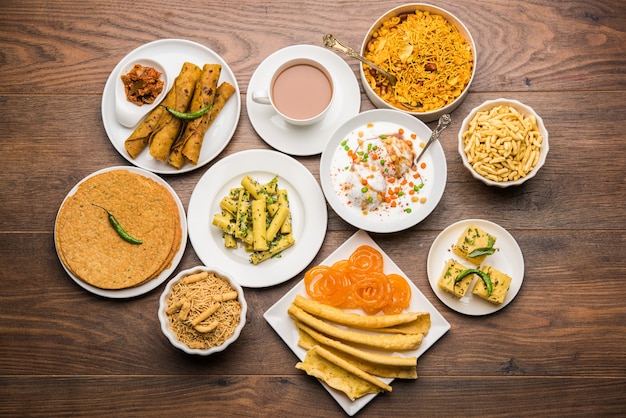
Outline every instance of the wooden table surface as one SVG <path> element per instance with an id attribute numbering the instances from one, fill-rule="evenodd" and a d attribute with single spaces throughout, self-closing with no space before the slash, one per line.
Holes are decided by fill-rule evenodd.
<path id="1" fill-rule="evenodd" d="M 478 53 L 477 73 L 467 99 L 453 114 L 453 124 L 441 136 L 448 167 L 448 182 L 441 202 L 427 219 L 403 232 L 371 235 L 449 322 L 452 329 L 418 360 L 419 380 L 393 382 L 393 392 L 377 396 L 358 416 L 455 416 L 562 415 L 601 416 L 626 414 L 626 304 L 623 291 L 626 271 L 626 158 L 624 154 L 626 102 L 626 3 L 619 0 L 555 1 L 435 1 L 461 18 L 474 36 Z M 159 1 L 152 2 L 0 0 L 0 330 L 0 416 L 346 416 L 318 381 L 293 367 L 298 360 L 263 318 L 263 313 L 302 278 L 302 273 L 275 287 L 247 290 L 248 322 L 239 340 L 225 352 L 208 358 L 191 357 L 173 348 L 160 332 L 156 311 L 162 286 L 143 296 L 127 300 L 106 299 L 83 290 L 67 276 L 56 255 L 53 237 L 55 214 L 68 191 L 86 175 L 105 167 L 130 164 L 112 147 L 103 127 L 100 104 L 104 85 L 113 67 L 132 49 L 161 38 L 180 38 L 202 43 L 222 56 L 236 74 L 242 101 L 241 117 L 232 141 L 213 163 L 186 174 L 164 176 L 186 208 L 197 181 L 215 161 L 245 149 L 270 149 L 251 126 L 245 103 L 249 82 L 257 66 L 274 51 L 295 44 L 321 45 L 322 34 L 329 32 L 357 47 L 376 16 L 401 3 L 385 1 Z M 435 237 L 450 224 L 466 218 L 483 218 L 505 227 L 518 242 L 525 259 L 524 283 L 514 302 L 495 314 L 477 317 L 463 315 L 446 307 L 433 293 L 426 274 L 427 254 Z M 524 186 L 509 189 L 489 188 L 471 177 L 456 152 L 457 131 L 468 110 L 486 100 L 502 97 L 513 98 L 533 106 L 543 118 L 550 134 L 550 154 L 539 174 Z M 328 229 L 323 245 L 311 265 L 321 262 L 356 231 L 329 209 Z M 201 264 L 190 243 L 176 271 Z M 319 155 L 298 158 L 319 181 Z M 374 108 L 361 89 L 361 111 Z M 348 61 L 356 75 L 359 64 Z"/>

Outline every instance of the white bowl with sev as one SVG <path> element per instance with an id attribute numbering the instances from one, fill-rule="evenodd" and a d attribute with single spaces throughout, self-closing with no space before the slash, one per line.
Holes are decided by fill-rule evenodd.
<path id="1" fill-rule="evenodd" d="M 383 14 L 370 28 L 364 39 L 361 50 L 363 56 L 398 78 L 394 86 L 380 73 L 365 64 L 360 65 L 360 76 L 366 95 L 377 108 L 386 108 L 404 111 L 417 117 L 424 122 L 436 121 L 440 116 L 456 109 L 466 97 L 474 77 L 477 62 L 476 49 L 473 39 L 468 29 L 456 16 L 444 9 L 429 4 L 419 3 L 412 3 L 396 7 Z"/>
<path id="2" fill-rule="evenodd" d="M 458 136 L 458 149 L 464 165 L 475 178 L 490 186 L 505 187 L 520 185 L 535 176 L 545 162 L 549 150 L 548 133 L 542 119 L 531 107 L 516 100 L 500 98 L 495 100 L 488 100 L 471 110 L 462 123 Z"/>
<path id="3" fill-rule="evenodd" d="M 247 305 L 242 288 L 231 275 L 212 267 L 200 266 L 181 271 L 176 277 L 169 281 L 161 295 L 158 313 L 162 331 L 173 346 L 189 354 L 208 355 L 222 351 L 237 340 L 246 322 Z"/>

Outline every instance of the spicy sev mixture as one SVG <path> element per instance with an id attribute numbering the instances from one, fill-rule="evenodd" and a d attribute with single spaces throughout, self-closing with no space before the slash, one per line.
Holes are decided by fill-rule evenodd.
<path id="1" fill-rule="evenodd" d="M 364 52 L 366 58 L 396 76 L 398 80 L 395 86 L 391 86 L 388 79 L 364 64 L 364 73 L 369 86 L 384 100 L 398 109 L 422 112 L 437 110 L 453 102 L 469 84 L 473 70 L 473 54 L 471 46 L 454 25 L 448 22 L 443 16 L 416 9 L 415 13 L 402 14 L 386 20 L 378 30 L 374 32 Z"/>
<path id="2" fill-rule="evenodd" d="M 239 324 L 242 307 L 236 289 L 225 279 L 212 272 L 203 271 L 183 277 L 179 282 L 174 284 L 167 302 L 166 312 L 170 326 L 177 339 L 192 349 L 205 349 L 221 345 L 234 334 L 235 330 Z"/>

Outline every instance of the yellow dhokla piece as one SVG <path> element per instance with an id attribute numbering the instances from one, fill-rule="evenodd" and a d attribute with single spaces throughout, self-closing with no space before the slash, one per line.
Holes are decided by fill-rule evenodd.
<path id="1" fill-rule="evenodd" d="M 512 280 L 509 276 L 490 266 L 484 266 L 480 269 L 490 277 L 492 284 L 492 292 L 490 296 L 488 293 L 487 288 L 483 280 L 477 280 L 473 288 L 472 293 L 494 304 L 502 304 L 504 301 Z"/>
<path id="2" fill-rule="evenodd" d="M 455 284 L 455 279 L 460 273 L 469 268 L 452 259 L 448 260 L 438 281 L 439 288 L 451 294 L 460 298 L 464 296 L 475 276 L 474 274 L 469 274 Z"/>
<path id="3" fill-rule="evenodd" d="M 468 257 L 474 250 L 481 249 L 492 248 L 496 241 L 496 237 L 479 228 L 474 225 L 470 225 L 465 229 L 463 233 L 459 238 L 456 244 L 452 248 L 454 253 L 478 266 L 484 261 L 488 254 L 485 254 L 474 257 Z"/>

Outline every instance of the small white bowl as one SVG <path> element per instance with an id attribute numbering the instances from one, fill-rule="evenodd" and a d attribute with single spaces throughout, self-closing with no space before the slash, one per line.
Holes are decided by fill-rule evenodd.
<path id="1" fill-rule="evenodd" d="M 247 305 L 244 295 L 243 289 L 232 276 L 216 268 L 203 266 L 198 266 L 179 272 L 174 278 L 169 281 L 161 294 L 158 315 L 162 331 L 173 346 L 189 354 L 207 356 L 224 350 L 235 341 L 237 340 L 246 323 Z M 233 288 L 235 288 L 238 294 L 238 299 L 241 305 L 241 310 L 239 323 L 235 329 L 233 335 L 222 344 L 206 349 L 193 349 L 177 339 L 176 335 L 171 329 L 166 311 L 167 307 L 167 302 L 174 284 L 184 277 L 197 272 L 203 271 L 211 272 L 220 277 L 227 280 Z"/>
<path id="2" fill-rule="evenodd" d="M 118 122 L 123 126 L 129 128 L 133 128 L 152 110 L 161 102 L 166 94 L 169 90 L 171 84 L 163 65 L 155 60 L 146 58 L 138 58 L 127 62 L 121 69 L 117 77 L 115 87 L 115 112 Z M 161 92 L 155 99 L 153 103 L 140 106 L 130 102 L 127 98 L 124 85 L 121 76 L 130 72 L 136 63 L 145 67 L 152 67 L 161 73 L 160 79 L 163 81 L 163 87 Z"/>
<path id="3" fill-rule="evenodd" d="M 372 34 L 380 28 L 384 22 L 393 17 L 408 13 L 413 13 L 417 10 L 430 12 L 430 13 L 442 16 L 451 24 L 455 26 L 471 47 L 473 59 L 472 73 L 469 81 L 459 96 L 452 102 L 441 108 L 423 112 L 400 109 L 382 99 L 371 87 L 367 81 L 363 67 L 363 64 L 359 65 L 360 78 L 365 92 L 372 103 L 378 108 L 398 110 L 415 116 L 424 122 L 429 122 L 437 120 L 445 113 L 450 113 L 458 107 L 463 101 L 468 93 L 476 72 L 477 60 L 477 56 L 476 47 L 472 36 L 466 26 L 455 15 L 444 9 L 433 5 L 422 3 L 411 3 L 395 7 L 385 13 L 375 21 L 368 31 L 361 47 L 361 54 L 365 56 L 368 43 L 372 39 Z"/>
<path id="4" fill-rule="evenodd" d="M 545 162 L 549 150 L 548 133 L 545 127 L 543 120 L 531 107 L 516 100 L 501 98 L 493 100 L 488 100 L 471 110 L 462 123 L 458 135 L 458 151 L 462 159 L 464 165 L 472 175 L 475 178 L 490 186 L 494 186 L 502 188 L 520 185 L 534 177 Z M 463 136 L 465 132 L 469 129 L 469 124 L 478 112 L 487 111 L 497 106 L 508 106 L 516 109 L 518 112 L 526 117 L 531 116 L 535 117 L 538 129 L 543 138 L 539 153 L 539 159 L 533 169 L 524 176 L 514 181 L 495 181 L 485 177 L 476 171 L 469 162 L 465 150 Z"/>

